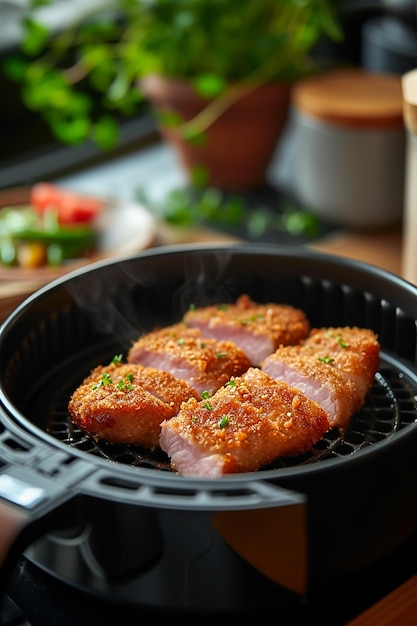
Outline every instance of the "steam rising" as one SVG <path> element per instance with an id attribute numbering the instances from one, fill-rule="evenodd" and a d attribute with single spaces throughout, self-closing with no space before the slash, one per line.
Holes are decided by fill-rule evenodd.
<path id="1" fill-rule="evenodd" d="M 141 335 L 157 327 L 177 322 L 191 305 L 201 306 L 218 302 L 228 302 L 233 300 L 233 280 L 227 270 L 232 252 L 216 251 L 202 254 L 192 249 L 187 253 L 143 255 L 139 258 L 123 260 L 88 269 L 70 280 L 66 286 L 79 308 L 86 312 L 94 327 L 99 333 L 111 336 L 123 345 L 127 346 Z"/>

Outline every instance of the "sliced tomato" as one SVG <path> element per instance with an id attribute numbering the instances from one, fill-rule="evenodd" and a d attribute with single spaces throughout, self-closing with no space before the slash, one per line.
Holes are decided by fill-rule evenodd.
<path id="1" fill-rule="evenodd" d="M 90 222 L 94 220 L 103 208 L 104 204 L 101 200 L 88 196 L 72 192 L 50 183 L 43 182 L 35 184 L 32 188 L 30 196 L 30 204 L 41 214 L 48 210 L 56 210 L 59 225 Z"/>

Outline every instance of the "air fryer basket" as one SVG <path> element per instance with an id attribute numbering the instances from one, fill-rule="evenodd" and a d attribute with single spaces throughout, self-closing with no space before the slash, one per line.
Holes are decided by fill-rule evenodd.
<path id="1" fill-rule="evenodd" d="M 328 584 L 369 565 L 390 552 L 417 530 L 417 505 L 412 486 L 417 479 L 417 447 L 416 405 L 417 289 L 408 282 L 375 267 L 303 249 L 239 244 L 171 247 L 150 250 L 133 257 L 97 263 L 59 279 L 31 296 L 6 320 L 0 332 L 0 519 L 5 519 L 12 535 L 2 547 L 5 571 L 14 554 L 51 526 L 67 522 L 69 512 L 77 518 L 80 499 L 93 516 L 100 506 L 124 505 L 137 510 L 156 547 L 143 556 L 145 540 L 139 546 L 141 568 L 159 558 L 160 541 L 150 529 L 159 523 L 163 536 L 164 518 L 174 516 L 196 517 L 247 562 L 270 579 L 303 593 L 312 585 Z M 131 342 L 144 332 L 179 320 L 191 303 L 198 306 L 221 301 L 233 301 L 244 292 L 259 302 L 286 302 L 305 310 L 312 327 L 355 325 L 374 329 L 381 343 L 381 364 L 365 406 L 353 418 L 345 437 L 331 430 L 309 453 L 295 459 L 283 459 L 258 472 L 210 480 L 183 478 L 172 472 L 163 453 L 93 441 L 72 425 L 67 410 L 68 397 L 94 365 L 108 363 L 115 354 L 126 354 Z"/>

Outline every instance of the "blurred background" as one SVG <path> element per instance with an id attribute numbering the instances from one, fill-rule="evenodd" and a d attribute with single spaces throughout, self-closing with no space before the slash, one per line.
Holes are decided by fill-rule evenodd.
<path id="1" fill-rule="evenodd" d="M 163 217 L 177 223 L 190 218 L 190 202 L 182 192 L 190 183 L 200 190 L 206 186 L 219 187 L 221 194 L 190 199 L 198 218 L 210 216 L 217 227 L 248 238 L 278 241 L 304 242 L 318 237 L 342 225 L 362 227 L 362 223 L 348 220 L 350 208 L 341 207 L 342 219 L 329 219 L 321 206 L 322 196 L 310 196 L 312 186 L 329 186 L 332 178 L 339 198 L 347 194 L 331 172 L 325 181 L 320 173 L 309 172 L 316 179 L 304 190 L 298 189 L 298 181 L 294 179 L 294 157 L 302 187 L 308 178 L 294 154 L 295 135 L 292 116 L 285 117 L 283 128 L 263 131 L 273 143 L 265 178 L 248 179 L 248 172 L 243 170 L 243 152 L 254 152 L 246 136 L 236 129 L 233 139 L 225 139 L 224 130 L 218 130 L 222 142 L 220 159 L 235 143 L 242 160 L 236 167 L 248 184 L 206 178 L 208 173 L 197 165 L 205 150 L 198 142 L 213 124 L 206 120 L 218 116 L 215 108 L 198 118 L 203 133 L 186 123 L 183 128 L 194 154 L 190 157 L 179 148 L 173 112 L 166 93 L 155 103 L 152 85 L 143 90 L 142 99 L 134 100 L 138 90 L 128 86 L 133 63 L 143 64 L 142 71 L 199 77 L 201 90 L 207 95 L 224 87 L 225 79 L 238 82 L 249 77 L 265 82 L 269 72 L 292 87 L 312 69 L 303 66 L 305 55 L 315 66 L 316 75 L 328 69 L 351 68 L 377 76 L 388 75 L 398 82 L 394 99 L 397 130 L 403 135 L 393 143 L 391 127 L 392 92 L 387 95 L 387 117 L 365 149 L 355 147 L 356 153 L 374 167 L 365 180 L 361 163 L 356 163 L 360 172 L 344 182 L 348 189 L 369 190 L 371 200 L 378 207 L 386 196 L 387 176 L 392 176 L 394 187 L 403 186 L 405 152 L 400 89 L 400 76 L 417 66 L 417 13 L 415 0 L 338 0 L 326 3 L 304 1 L 299 29 L 289 33 L 279 23 L 274 6 L 289 7 L 298 3 L 247 2 L 233 24 L 234 0 L 195 1 L 194 23 L 187 22 L 187 2 L 159 0 L 150 3 L 113 0 L 110 17 L 99 36 L 119 37 L 111 29 L 125 19 L 131 29 L 122 31 L 128 39 L 122 63 L 124 75 L 102 62 L 108 46 L 96 46 L 84 59 L 93 66 L 94 81 L 88 85 L 89 106 L 101 116 L 103 105 L 103 91 L 94 87 L 108 80 L 107 105 L 117 91 L 119 101 L 110 101 L 113 120 L 95 128 L 102 145 L 89 134 L 68 140 L 66 130 L 85 124 L 74 117 L 60 122 L 59 139 L 50 122 L 56 112 L 48 113 L 48 95 L 39 95 L 48 73 L 32 80 L 31 92 L 7 72 L 5 62 L 22 54 L 24 38 L 20 20 L 27 14 L 29 0 L 0 0 L 0 190 L 32 185 L 41 180 L 54 181 L 93 194 L 141 200 L 150 208 L 171 213 Z M 39 15 L 53 34 L 65 33 L 78 18 L 107 15 L 109 3 L 104 0 L 39 0 Z M 362 141 L 367 142 L 364 124 L 374 126 L 371 106 L 379 106 L 380 93 L 370 84 L 365 90 L 367 119 L 346 138 L 345 120 L 336 148 L 340 153 L 360 129 Z M 403 207 L 402 188 L 396 195 L 391 221 L 384 213 L 370 218 L 365 227 L 400 225 Z M 249 231 L 243 227 L 248 212 L 234 203 L 225 210 L 225 204 L 236 191 L 256 214 Z M 156 14 L 147 31 L 141 27 L 132 7 L 149 5 Z M 269 212 L 294 218 L 274 230 L 269 216 L 261 218 L 260 204 Z M 87 105 L 70 91 L 63 93 L 74 110 Z M 265 16 L 257 16 L 259 6 L 272 14 L 277 25 L 270 28 Z M 356 158 L 346 152 L 348 167 L 338 164 L 339 169 L 354 170 Z M 160 66 L 153 56 L 163 42 L 165 58 Z M 200 39 L 211 45 L 205 66 Z M 44 35 L 40 30 L 32 29 L 31 46 Z M 230 90 L 224 99 L 218 98 L 221 107 L 237 94 Z M 295 106 L 288 91 L 281 107 Z M 198 109 L 179 111 L 187 121 Z M 249 40 L 261 56 L 251 59 Z M 286 40 L 295 44 L 287 50 L 278 48 Z M 79 38 L 92 36 L 87 30 L 79 31 Z M 373 187 L 381 182 L 381 189 L 376 198 Z M 167 200 L 168 195 L 179 190 L 183 194 Z M 262 59 L 269 53 L 271 58 L 270 68 Z M 259 139 L 261 132 L 254 128 L 252 135 Z M 273 65 L 285 58 L 279 70 Z M 356 103 L 350 105 L 354 120 Z M 360 91 L 347 97 L 362 97 Z M 242 77 L 235 72 L 242 65 Z M 113 134 L 115 118 L 118 135 Z M 300 151 L 307 159 L 303 144 Z"/>
<path id="2" fill-rule="evenodd" d="M 148 106 L 144 103 L 137 114 L 122 120 L 120 140 L 116 150 L 104 153 L 89 141 L 76 146 L 69 146 L 57 141 L 39 114 L 28 109 L 22 102 L 20 86 L 0 72 L 0 188 L 30 183 L 36 179 L 58 177 L 113 156 L 117 152 L 131 150 L 158 140 L 153 119 L 149 112 Z M 343 0 L 341 10 L 344 39 L 338 43 L 323 39 L 314 54 L 364 67 L 373 71 L 385 71 L 402 73 L 417 66 L 417 34 L 415 2 L 402 0 Z M 19 22 L 27 4 L 25 0 L 0 0 L 0 55 L 2 59 L 19 48 L 21 37 Z M 61 29 L 77 11 L 84 12 L 90 5 L 94 7 L 107 4 L 104 0 L 57 0 L 43 12 L 52 28 Z"/>

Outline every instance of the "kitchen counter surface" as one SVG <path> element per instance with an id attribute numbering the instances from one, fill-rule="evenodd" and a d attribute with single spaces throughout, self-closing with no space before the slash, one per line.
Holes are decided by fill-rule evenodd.
<path id="1" fill-rule="evenodd" d="M 340 256 L 371 264 L 393 273 L 401 276 L 401 265 L 402 237 L 400 229 L 397 228 L 391 231 L 348 232 L 340 230 L 308 244 L 308 247 L 324 253 Z M 224 242 L 237 240 L 236 238 L 211 230 L 193 230 L 182 234 L 171 228 L 163 227 L 160 233 L 159 244 L 203 242 L 214 241 Z"/>
<path id="2" fill-rule="evenodd" d="M 347 233 L 342 231 L 330 235 L 309 245 L 312 248 L 321 252 L 356 260 L 374 265 L 397 275 L 401 275 L 401 243 L 402 239 L 400 231 L 388 232 Z M 17 282 L 9 281 L 0 282 L 0 321 L 4 321 L 7 317 L 25 298 L 45 284 L 45 277 L 36 275 L 31 279 Z M 208 229 L 188 230 L 184 232 L 162 225 L 154 245 L 161 245 L 215 242 L 223 243 L 240 241 L 237 238 Z"/>

